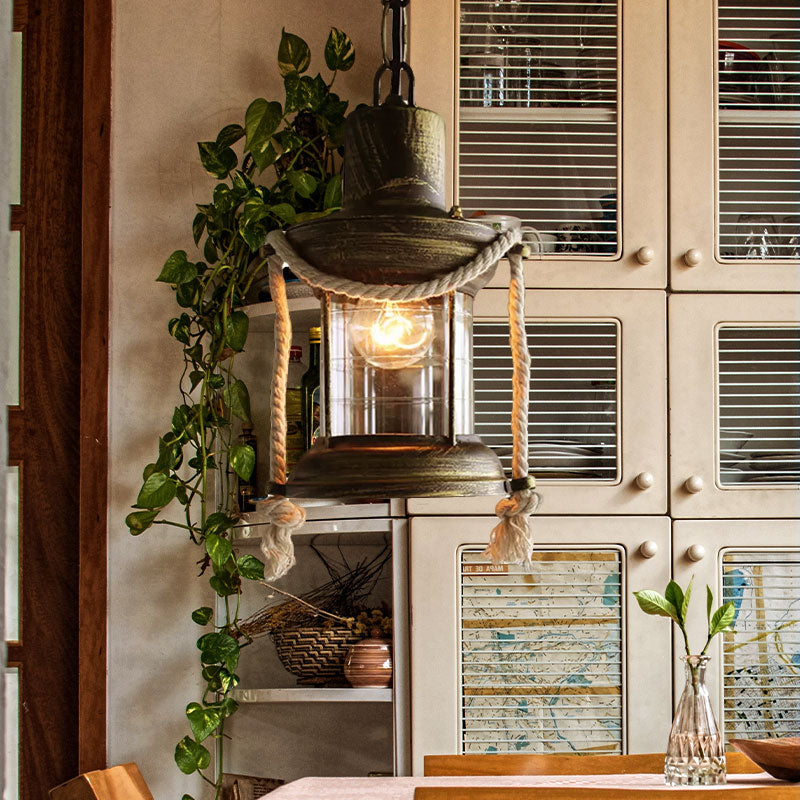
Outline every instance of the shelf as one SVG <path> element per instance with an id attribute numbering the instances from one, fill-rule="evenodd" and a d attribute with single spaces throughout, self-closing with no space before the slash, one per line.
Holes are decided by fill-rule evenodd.
<path id="1" fill-rule="evenodd" d="M 392 702 L 393 697 L 392 688 L 332 688 L 302 687 L 296 688 L 262 689 L 238 689 L 231 692 L 232 698 L 241 703 L 333 702 Z"/>
<path id="2" fill-rule="evenodd" d="M 590 122 L 616 122 L 617 114 L 616 108 L 554 107 L 475 107 L 461 106 L 458 110 L 460 121 L 509 120 L 516 120 L 533 122 L 540 121 Z"/>
<path id="3" fill-rule="evenodd" d="M 294 329 L 299 330 L 307 330 L 311 327 L 320 325 L 320 301 L 314 296 L 304 296 L 287 299 Z M 274 320 L 275 306 L 272 301 L 247 305 L 242 308 L 250 319 L 252 323 L 258 321 L 256 326 L 262 330 L 271 329 Z"/>

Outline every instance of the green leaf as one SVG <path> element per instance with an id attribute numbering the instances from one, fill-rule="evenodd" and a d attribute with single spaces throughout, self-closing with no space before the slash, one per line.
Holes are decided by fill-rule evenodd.
<path id="1" fill-rule="evenodd" d="M 155 472 L 146 479 L 138 495 L 136 506 L 140 508 L 151 509 L 159 509 L 167 505 L 175 496 L 177 487 L 175 481 L 160 472 Z"/>
<path id="2" fill-rule="evenodd" d="M 203 530 L 206 535 L 211 534 L 221 534 L 233 527 L 235 520 L 223 512 L 218 511 L 213 513 L 207 517 Z"/>
<path id="3" fill-rule="evenodd" d="M 735 607 L 733 601 L 729 601 L 717 609 L 711 619 L 709 630 L 709 638 L 710 638 L 730 627 L 733 622 L 735 615 Z"/>
<path id="4" fill-rule="evenodd" d="M 242 380 L 238 379 L 226 387 L 223 392 L 223 398 L 230 411 L 238 418 L 244 422 L 251 422 L 250 401 L 249 394 L 246 386 Z"/>
<path id="5" fill-rule="evenodd" d="M 317 187 L 317 182 L 315 178 L 308 173 L 303 171 L 290 171 L 287 176 L 290 183 L 298 194 L 305 198 L 310 198 Z"/>
<path id="6" fill-rule="evenodd" d="M 713 604 L 713 595 L 712 591 L 707 584 L 707 618 L 709 625 L 710 630 L 710 625 L 711 615 Z"/>
<path id="7" fill-rule="evenodd" d="M 310 50 L 306 42 L 298 36 L 287 32 L 283 29 L 278 51 L 278 63 L 281 74 L 284 76 L 292 72 L 303 73 L 309 66 L 311 57 Z"/>
<path id="8" fill-rule="evenodd" d="M 657 592 L 650 590 L 645 590 L 633 593 L 641 609 L 647 614 L 664 616 L 669 617 L 679 622 L 677 612 L 673 604 Z"/>
<path id="9" fill-rule="evenodd" d="M 247 175 L 240 170 L 237 170 L 232 173 L 231 178 L 234 189 L 241 194 L 245 195 L 253 192 L 255 188 L 253 183 Z"/>
<path id="10" fill-rule="evenodd" d="M 295 223 L 297 217 L 294 207 L 287 203 L 281 203 L 269 206 L 269 211 L 282 221 L 284 224 L 291 225 Z"/>
<path id="11" fill-rule="evenodd" d="M 201 652 L 201 663 L 206 664 L 224 664 L 229 671 L 233 671 L 238 663 L 240 648 L 235 639 L 224 633 L 209 633 L 199 639 L 197 645 Z"/>
<path id="12" fill-rule="evenodd" d="M 234 580 L 232 576 L 225 574 L 212 576 L 209 580 L 209 584 L 214 592 L 221 597 L 229 596 L 237 593 L 240 585 Z"/>
<path id="13" fill-rule="evenodd" d="M 209 236 L 204 244 L 203 253 L 205 259 L 211 264 L 215 264 L 218 260 L 218 256 L 215 244 Z"/>
<path id="14" fill-rule="evenodd" d="M 213 615 L 213 608 L 206 606 L 194 610 L 191 615 L 192 620 L 197 624 L 203 626 L 207 624 L 211 619 Z"/>
<path id="15" fill-rule="evenodd" d="M 230 541 L 215 534 L 207 534 L 205 541 L 205 547 L 215 567 L 222 568 L 231 556 L 233 551 L 232 545 Z"/>
<path id="16" fill-rule="evenodd" d="M 169 333 L 180 342 L 186 345 L 190 345 L 189 327 L 187 315 L 182 315 L 181 318 L 175 318 L 171 319 L 168 325 Z"/>
<path id="17" fill-rule="evenodd" d="M 664 597 L 676 610 L 679 621 L 683 621 L 686 619 L 681 614 L 679 610 L 683 607 L 684 599 L 684 595 L 682 590 L 678 584 L 674 581 L 670 580 L 666 588 Z"/>
<path id="18" fill-rule="evenodd" d="M 231 446 L 228 453 L 229 464 L 236 474 L 244 480 L 249 480 L 255 467 L 255 452 L 251 445 L 238 443 Z"/>
<path id="19" fill-rule="evenodd" d="M 185 774 L 191 774 L 196 771 L 206 769 L 210 764 L 211 757 L 209 751 L 202 745 L 197 743 L 191 737 L 187 736 L 180 741 L 176 747 L 174 757 L 176 763 L 181 771 Z"/>
<path id="20" fill-rule="evenodd" d="M 688 585 L 684 596 L 683 601 L 680 607 L 680 613 L 681 617 L 685 622 L 692 591 L 693 586 L 694 574 L 690 580 Z"/>
<path id="21" fill-rule="evenodd" d="M 194 391 L 194 390 L 202 381 L 204 377 L 204 372 L 196 370 L 194 370 L 189 373 L 190 385 L 190 391 Z"/>
<path id="22" fill-rule="evenodd" d="M 280 103 L 274 101 L 268 102 L 263 98 L 258 98 L 251 103 L 246 112 L 245 119 L 246 141 L 246 147 L 251 153 L 254 161 L 259 169 L 263 170 L 277 158 L 277 152 L 271 143 L 271 139 L 284 115 Z"/>
<path id="23" fill-rule="evenodd" d="M 355 51 L 352 42 L 348 36 L 337 28 L 332 27 L 329 34 L 325 47 L 324 53 L 326 65 L 331 71 L 348 71 L 353 67 L 355 58 Z"/>
<path id="24" fill-rule="evenodd" d="M 192 796 L 188 794 L 183 794 L 181 800 L 195 800 Z"/>
<path id="25" fill-rule="evenodd" d="M 264 565 L 260 560 L 253 556 L 248 554 L 240 557 L 237 562 L 237 567 L 241 576 L 250 580 L 264 580 Z"/>
<path id="26" fill-rule="evenodd" d="M 324 197 L 323 206 L 325 210 L 332 209 L 340 209 L 342 202 L 342 179 L 341 175 L 334 175 L 329 180 L 326 186 Z"/>
<path id="27" fill-rule="evenodd" d="M 223 669 L 220 671 L 219 678 L 220 686 L 223 692 L 226 692 L 240 683 L 238 675 L 231 671 Z"/>
<path id="28" fill-rule="evenodd" d="M 221 148 L 228 147 L 240 140 L 245 135 L 245 131 L 243 127 L 237 124 L 231 124 L 224 127 L 218 134 L 216 138 L 216 145 Z"/>
<path id="29" fill-rule="evenodd" d="M 199 242 L 206 227 L 207 216 L 202 212 L 198 212 L 195 216 L 192 225 L 193 239 L 196 246 Z"/>
<path id="30" fill-rule="evenodd" d="M 153 473 L 158 472 L 163 472 L 164 470 L 160 469 L 156 463 L 151 463 L 144 466 L 142 478 L 143 482 L 147 480 Z"/>
<path id="31" fill-rule="evenodd" d="M 197 277 L 197 269 L 194 263 L 188 261 L 186 252 L 182 250 L 178 250 L 173 252 L 166 261 L 159 275 L 155 280 L 175 285 L 179 285 L 187 283 L 193 280 Z"/>
<path id="32" fill-rule="evenodd" d="M 186 710 L 186 715 L 189 721 L 194 737 L 197 742 L 202 742 L 218 727 L 224 718 L 222 713 L 219 708 L 214 706 L 204 707 L 195 702 L 187 705 Z"/>
<path id="33" fill-rule="evenodd" d="M 182 283 L 176 287 L 176 300 L 179 305 L 184 308 L 189 308 L 193 306 L 199 298 L 200 283 L 196 279 Z"/>
<path id="34" fill-rule="evenodd" d="M 209 384 L 213 389 L 217 389 L 222 388 L 225 382 L 224 376 L 218 373 L 213 373 L 209 378 Z"/>
<path id="35" fill-rule="evenodd" d="M 205 170 L 216 178 L 221 179 L 226 178 L 231 170 L 235 168 L 238 162 L 235 152 L 229 147 L 221 147 L 215 142 L 198 142 L 198 146 L 201 162 Z"/>
<path id="36" fill-rule="evenodd" d="M 236 352 L 241 352 L 244 348 L 248 333 L 249 327 L 249 318 L 246 313 L 240 310 L 236 310 L 226 318 L 225 331 L 227 345 Z"/>
<path id="37" fill-rule="evenodd" d="M 150 527 L 152 523 L 158 514 L 160 510 L 145 510 L 133 512 L 126 517 L 125 523 L 132 535 L 138 535 Z M 262 570 L 262 578 L 263 576 L 263 568 Z"/>
<path id="38" fill-rule="evenodd" d="M 220 709 L 225 717 L 229 717 L 237 711 L 239 707 L 239 705 L 233 698 L 227 697 L 219 704 Z"/>
<path id="39" fill-rule="evenodd" d="M 155 466 L 158 471 L 166 471 L 178 469 L 183 459 L 183 450 L 181 445 L 173 441 L 167 442 L 162 438 L 159 438 L 159 455 Z"/>

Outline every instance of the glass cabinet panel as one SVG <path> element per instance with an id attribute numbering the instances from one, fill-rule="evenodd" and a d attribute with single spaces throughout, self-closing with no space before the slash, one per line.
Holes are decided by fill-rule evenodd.
<path id="1" fill-rule="evenodd" d="M 718 134 L 718 247 L 720 259 L 724 261 L 792 260 L 800 258 L 800 90 L 800 7 L 795 0 L 771 0 L 754 3 L 750 0 L 718 0 L 718 40 L 719 54 L 717 74 Z"/>
<path id="2" fill-rule="evenodd" d="M 531 472 L 539 479 L 613 481 L 618 478 L 618 422 L 619 324 L 618 320 L 598 321 L 575 320 L 560 322 L 530 322 L 526 325 L 528 346 L 531 356 L 531 376 L 529 426 L 529 449 Z M 473 324 L 475 431 L 498 455 L 507 473 L 511 476 L 511 454 L 512 360 L 508 343 L 509 331 L 507 323 L 479 322 Z"/>
<path id="3" fill-rule="evenodd" d="M 722 601 L 733 601 L 736 609 L 735 632 L 723 633 L 723 717 L 726 738 L 766 738 L 776 736 L 800 736 L 800 583 L 800 553 L 741 552 L 732 551 L 722 554 Z"/>
<path id="4" fill-rule="evenodd" d="M 530 571 L 519 565 L 492 565 L 478 548 L 461 550 L 460 592 L 461 696 L 463 722 L 462 753 L 622 753 L 623 735 L 621 552 L 615 549 L 571 550 L 536 549 Z"/>
<path id="5" fill-rule="evenodd" d="M 544 4 L 527 0 L 462 0 L 460 6 L 458 100 L 459 104 L 459 197 L 465 213 L 512 214 L 541 233 L 543 253 L 616 256 L 619 242 L 617 210 L 619 188 L 618 39 L 619 19 L 616 1 L 588 3 L 558 2 Z"/>
<path id="6" fill-rule="evenodd" d="M 800 326 L 745 326 L 721 325 L 717 332 L 719 391 L 719 461 L 721 486 L 800 484 Z"/>

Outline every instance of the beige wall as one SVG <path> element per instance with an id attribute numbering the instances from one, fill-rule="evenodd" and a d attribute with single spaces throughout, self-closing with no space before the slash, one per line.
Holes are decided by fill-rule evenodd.
<path id="1" fill-rule="evenodd" d="M 173 762 L 174 745 L 189 729 L 182 716 L 186 704 L 200 696 L 195 641 L 199 630 L 189 619 L 191 610 L 210 601 L 206 580 L 194 578 L 199 553 L 180 533 L 160 528 L 133 539 L 122 522 L 138 490 L 142 467 L 155 456 L 157 436 L 165 431 L 178 396 L 176 388 L 181 363 L 179 345 L 169 339 L 165 325 L 176 309 L 171 291 L 154 281 L 165 258 L 175 249 L 192 250 L 191 227 L 195 202 L 206 202 L 215 181 L 198 166 L 196 140 L 212 138 L 223 124 L 241 120 L 249 101 L 258 96 L 283 99 L 275 59 L 281 27 L 305 36 L 313 51 L 312 69 L 325 69 L 321 54 L 331 24 L 351 34 L 357 49 L 356 69 L 337 78 L 337 92 L 354 102 L 369 100 L 372 74 L 378 63 L 379 0 L 235 0 L 189 1 L 116 0 L 113 45 L 113 116 L 111 230 L 109 612 L 108 741 L 109 763 L 137 760 L 156 798 L 204 794 L 198 779 L 181 776 Z"/>

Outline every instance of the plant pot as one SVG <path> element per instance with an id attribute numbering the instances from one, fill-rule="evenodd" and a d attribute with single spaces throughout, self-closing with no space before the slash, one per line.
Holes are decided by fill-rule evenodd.
<path id="1" fill-rule="evenodd" d="M 368 638 L 353 645 L 349 648 L 344 665 L 344 675 L 354 688 L 384 688 L 390 685 L 392 678 L 391 642 L 385 639 L 377 638 Z"/>

